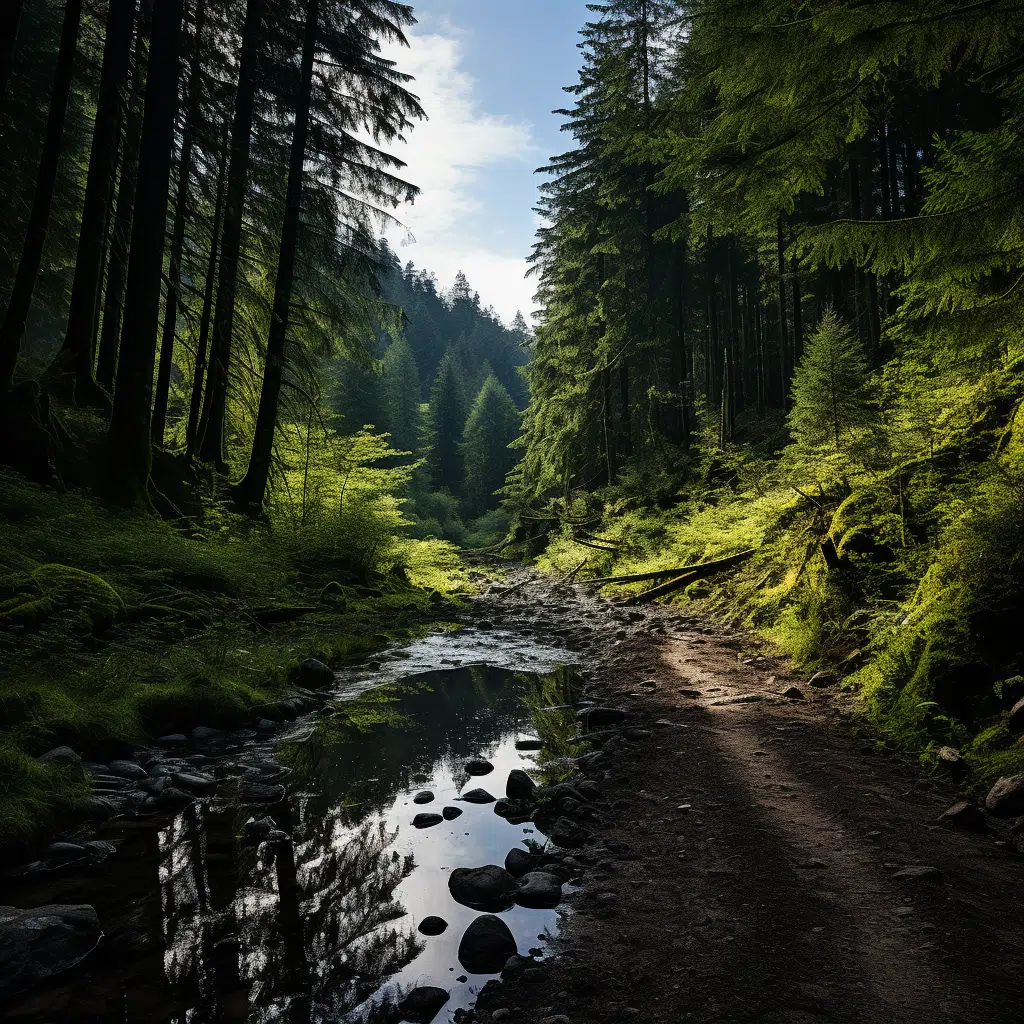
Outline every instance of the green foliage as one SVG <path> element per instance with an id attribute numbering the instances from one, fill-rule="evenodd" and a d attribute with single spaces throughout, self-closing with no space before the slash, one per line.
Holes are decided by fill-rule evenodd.
<path id="1" fill-rule="evenodd" d="M 480 514 L 484 513 L 495 500 L 494 495 L 503 485 L 518 458 L 509 446 L 518 437 L 520 428 L 520 415 L 507 391 L 498 379 L 492 373 L 484 382 L 473 403 L 464 428 L 462 448 L 465 471 L 464 490 L 467 508 Z"/>
<path id="2" fill-rule="evenodd" d="M 383 358 L 383 377 L 381 385 L 381 408 L 380 425 L 390 436 L 391 444 L 400 451 L 415 452 L 420 441 L 421 427 L 420 377 L 412 350 L 405 339 L 400 339 L 388 347 Z"/>
<path id="3" fill-rule="evenodd" d="M 459 493 L 463 485 L 464 471 L 462 452 L 460 446 L 467 415 L 467 399 L 464 375 L 453 349 L 448 349 L 442 359 L 431 392 L 427 427 L 429 448 L 427 458 L 427 465 L 435 487 L 449 490 L 453 494 Z"/>

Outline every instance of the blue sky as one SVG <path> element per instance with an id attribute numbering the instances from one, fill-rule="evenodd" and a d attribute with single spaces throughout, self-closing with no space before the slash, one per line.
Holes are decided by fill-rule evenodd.
<path id="1" fill-rule="evenodd" d="M 408 178 L 423 189 L 423 196 L 399 214 L 407 229 L 387 232 L 401 258 L 436 273 L 440 287 L 447 287 L 462 268 L 486 305 L 493 305 L 507 323 L 519 308 L 529 316 L 535 284 L 523 278 L 537 220 L 532 211 L 540 178 L 532 171 L 569 144 L 551 111 L 572 101 L 561 88 L 576 81 L 578 64 L 577 32 L 589 14 L 582 0 L 413 0 L 418 23 L 409 33 L 410 49 L 389 52 L 404 70 L 416 76 L 412 91 L 421 97 L 430 119 L 415 128 L 406 144 L 395 147 L 396 154 L 409 163 Z"/>

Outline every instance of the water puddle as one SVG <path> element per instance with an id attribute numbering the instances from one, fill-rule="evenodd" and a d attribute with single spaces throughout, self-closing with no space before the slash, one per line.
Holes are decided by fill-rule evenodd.
<path id="1" fill-rule="evenodd" d="M 256 810 L 219 800 L 190 807 L 162 829 L 141 821 L 117 824 L 118 854 L 93 872 L 33 883 L 16 895 L 18 904 L 92 903 L 107 933 L 99 949 L 75 969 L 20 997 L 6 1019 L 33 1022 L 107 1020 L 202 1024 L 207 1021 L 300 1022 L 399 1021 L 393 1005 L 415 986 L 436 986 L 450 993 L 436 1020 L 445 1024 L 459 1007 L 468 1007 L 492 974 L 472 973 L 459 959 L 460 940 L 480 911 L 456 903 L 447 886 L 452 869 L 503 863 L 509 850 L 546 842 L 532 822 L 511 823 L 495 813 L 495 804 L 463 802 L 459 796 L 478 787 L 501 799 L 510 770 L 524 767 L 536 777 L 560 775 L 561 759 L 577 751 L 574 703 L 579 679 L 573 670 L 557 667 L 561 653 L 491 633 L 486 641 L 470 632 L 431 638 L 385 656 L 371 669 L 352 670 L 341 677 L 342 697 L 328 710 L 299 724 L 277 745 L 277 757 L 290 768 L 285 801 Z M 516 907 L 500 912 L 523 955 L 543 956 L 565 910 Z M 242 838 L 249 816 L 268 816 L 289 837 L 256 845 Z M 421 830 L 411 823 L 418 812 L 440 814 L 443 808 L 459 808 L 461 815 Z M 448 925 L 440 935 L 423 935 L 418 927 L 426 917 L 441 917 Z M 484 758 L 494 769 L 472 777 L 463 768 L 469 758 Z M 266 759 L 268 748 L 252 744 L 230 756 Z M 516 749 L 527 736 L 544 742 L 541 750 Z M 428 803 L 413 802 L 423 790 L 434 794 Z"/>

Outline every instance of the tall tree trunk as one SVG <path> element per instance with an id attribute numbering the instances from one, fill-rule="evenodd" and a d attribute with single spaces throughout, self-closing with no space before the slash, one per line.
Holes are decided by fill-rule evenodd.
<path id="1" fill-rule="evenodd" d="M 6 94 L 11 75 L 19 28 L 25 0 L 6 0 L 0 11 L 0 111 L 6 106 Z"/>
<path id="2" fill-rule="evenodd" d="M 109 433 L 116 475 L 115 494 L 122 502 L 133 504 L 145 501 L 151 464 L 151 411 L 169 187 L 174 145 L 174 125 L 177 106 L 182 20 L 184 0 L 160 0 L 155 5 L 138 172 L 138 186 L 131 237 L 125 306 L 118 363 L 117 380 Z"/>
<path id="3" fill-rule="evenodd" d="M 189 460 L 195 456 L 197 446 L 204 378 L 206 374 L 209 338 L 215 292 L 227 164 L 227 139 L 219 171 L 213 221 L 198 340 L 196 350 L 194 372 L 186 434 L 186 450 Z"/>
<path id="4" fill-rule="evenodd" d="M 780 215 L 777 222 L 777 257 L 778 291 L 777 299 L 780 384 L 780 396 L 783 406 L 787 404 L 790 382 L 790 366 L 788 358 L 788 324 L 785 279 L 786 270 L 785 259 L 785 231 L 783 219 Z"/>
<path id="5" fill-rule="evenodd" d="M 290 154 L 284 220 L 260 401 L 249 464 L 246 474 L 234 489 L 234 496 L 240 505 L 255 510 L 261 509 L 269 477 L 285 359 L 286 341 L 299 235 L 305 156 L 308 133 L 313 71 L 319 16 L 319 0 L 309 0 L 306 13 L 299 88 Z"/>
<path id="6" fill-rule="evenodd" d="M 66 333 L 62 346 L 48 374 L 59 395 L 80 405 L 106 404 L 106 396 L 96 385 L 93 371 L 95 332 L 103 271 L 104 237 L 113 190 L 112 185 L 116 172 L 120 128 L 121 98 L 129 67 L 135 6 L 134 0 L 110 0 L 106 24 L 104 49 L 95 120 Z"/>
<path id="7" fill-rule="evenodd" d="M 232 123 L 225 217 L 218 277 L 217 300 L 213 324 L 210 372 L 200 424 L 200 456 L 203 461 L 222 464 L 224 455 L 224 435 L 238 272 L 241 250 L 243 210 L 247 183 L 258 73 L 258 50 L 262 34 L 265 0 L 248 0 L 244 25 L 238 82 Z"/>
<path id="8" fill-rule="evenodd" d="M 44 140 L 25 240 L 3 323 L 0 327 L 0 392 L 8 390 L 12 383 L 41 262 L 60 159 L 67 106 L 71 88 L 83 4 L 81 0 L 66 0 L 63 22 Z"/>
<path id="9" fill-rule="evenodd" d="M 793 314 L 793 338 L 794 342 L 793 355 L 793 364 L 795 368 L 802 360 L 804 341 L 802 307 L 801 300 L 801 288 L 797 258 L 794 256 L 791 261 Z"/>
<path id="10" fill-rule="evenodd" d="M 180 299 L 180 266 L 184 245 L 193 149 L 201 105 L 200 72 L 202 37 L 205 21 L 205 0 L 197 0 L 195 12 L 194 35 L 194 51 L 188 87 L 188 94 L 179 163 L 178 187 L 172 231 L 164 316 L 160 345 L 160 352 L 152 419 L 152 438 L 154 445 L 163 446 L 174 348 L 177 312 Z"/>
<path id="11" fill-rule="evenodd" d="M 109 395 L 114 392 L 132 225 L 138 174 L 138 160 L 144 98 L 146 51 L 151 29 L 152 0 L 143 0 L 134 48 L 132 79 L 129 94 L 125 97 L 124 128 L 122 146 L 121 169 L 118 184 L 103 306 L 96 371 L 96 381 Z"/>

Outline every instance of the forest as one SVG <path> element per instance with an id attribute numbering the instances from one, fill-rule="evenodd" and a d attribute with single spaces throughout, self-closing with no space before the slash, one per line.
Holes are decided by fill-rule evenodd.
<path id="1" fill-rule="evenodd" d="M 1024 653 L 1017 630 L 1024 603 L 1024 349 L 1024 224 L 1021 219 L 1024 71 L 1024 7 L 1016 0 L 767 3 L 756 0 L 610 0 L 588 5 L 593 17 L 581 35 L 582 66 L 563 115 L 572 146 L 542 169 L 539 236 L 532 257 L 540 307 L 521 462 L 513 474 L 514 550 L 576 578 L 653 574 L 625 591 L 647 590 L 670 569 L 735 556 L 739 567 L 715 577 L 684 576 L 657 591 L 763 633 L 802 666 L 838 676 L 870 719 L 931 762 L 952 752 L 986 778 L 1024 764 L 1020 714 L 1009 714 L 1024 695 Z"/>

